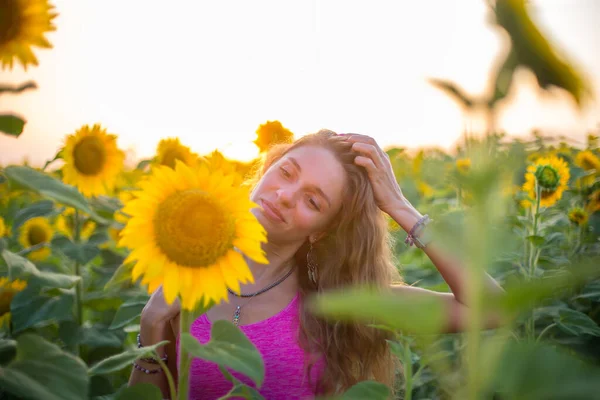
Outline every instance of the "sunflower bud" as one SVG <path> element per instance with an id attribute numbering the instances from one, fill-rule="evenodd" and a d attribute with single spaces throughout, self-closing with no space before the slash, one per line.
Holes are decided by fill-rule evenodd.
<path id="1" fill-rule="evenodd" d="M 587 223 L 589 216 L 587 212 L 583 209 L 579 207 L 575 207 L 569 211 L 568 217 L 570 221 L 574 224 L 578 226 L 584 225 Z"/>
<path id="2" fill-rule="evenodd" d="M 553 166 L 549 165 L 539 165 L 536 169 L 535 176 L 539 186 L 544 190 L 548 191 L 552 191 L 556 190 L 560 182 L 560 177 L 557 170 Z"/>

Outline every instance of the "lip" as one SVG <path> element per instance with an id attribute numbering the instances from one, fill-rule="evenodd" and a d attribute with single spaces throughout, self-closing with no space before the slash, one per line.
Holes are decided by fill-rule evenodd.
<path id="1" fill-rule="evenodd" d="M 281 213 L 272 203 L 268 201 L 263 199 L 261 202 L 263 207 L 262 207 L 265 213 L 269 218 L 279 222 L 285 222 L 285 221 Z"/>

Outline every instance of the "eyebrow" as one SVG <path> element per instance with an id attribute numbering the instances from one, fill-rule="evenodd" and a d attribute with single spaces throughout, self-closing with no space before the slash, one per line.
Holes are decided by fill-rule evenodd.
<path id="1" fill-rule="evenodd" d="M 329 198 L 322 190 L 322 189 L 314 185 L 311 185 L 319 195 L 323 197 L 327 202 L 329 206 L 330 208 L 331 206 L 331 202 Z M 292 164 L 294 164 L 295 168 L 297 168 L 300 173 L 302 170 L 299 164 L 295 158 L 293 157 L 288 157 Z"/>

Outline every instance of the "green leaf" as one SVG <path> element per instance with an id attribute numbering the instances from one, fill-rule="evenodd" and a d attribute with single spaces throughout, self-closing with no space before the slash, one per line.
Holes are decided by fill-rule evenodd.
<path id="1" fill-rule="evenodd" d="M 16 348 L 17 342 L 13 340 L 7 339 L 0 339 L 0 365 L 4 365 L 13 360 L 16 354 Z"/>
<path id="2" fill-rule="evenodd" d="M 58 235 L 53 238 L 51 242 L 52 247 L 61 251 L 66 256 L 71 259 L 84 265 L 92 260 L 100 253 L 100 249 L 96 245 L 88 243 L 75 243 L 67 237 L 62 235 Z"/>
<path id="3" fill-rule="evenodd" d="M 141 357 L 148 356 L 154 356 L 154 350 L 159 347 L 169 343 L 168 341 L 162 341 L 151 346 L 147 346 L 140 348 L 133 348 L 119 354 L 107 358 L 94 365 L 88 371 L 90 375 L 106 374 L 119 371 L 126 367 L 131 366 L 132 362 Z"/>
<path id="4" fill-rule="evenodd" d="M 366 399 L 373 400 L 386 400 L 390 398 L 391 393 L 389 388 L 384 384 L 374 381 L 363 381 L 351 386 L 343 395 L 334 398 L 338 400 L 362 400 Z"/>
<path id="5" fill-rule="evenodd" d="M 121 348 L 126 334 L 122 331 L 112 331 L 103 326 L 93 326 L 91 327 L 86 327 L 82 328 L 82 335 L 80 343 L 91 348 L 107 347 L 114 348 Z"/>
<path id="6" fill-rule="evenodd" d="M 39 336 L 27 333 L 20 335 L 17 341 L 17 357 L 5 367 L 0 367 L 0 385 L 7 391 L 18 396 L 30 399 L 59 400 L 79 400 L 87 398 L 89 380 L 85 365 L 82 360 L 62 351 L 59 347 L 46 341 Z"/>
<path id="7" fill-rule="evenodd" d="M 12 114 L 0 114 L 0 131 L 11 136 L 19 137 L 22 133 L 24 128 L 25 122 L 23 119 Z"/>
<path id="8" fill-rule="evenodd" d="M 45 271 L 39 271 L 35 265 L 28 260 L 18 255 L 7 250 L 3 250 L 1 254 L 9 268 L 9 273 L 12 278 L 21 278 L 29 280 L 29 285 L 35 284 L 41 286 L 45 286 L 57 288 L 71 288 L 82 278 L 75 276 L 56 273 Z"/>
<path id="9" fill-rule="evenodd" d="M 511 38 L 512 47 L 519 64 L 529 68 L 535 75 L 541 88 L 547 89 L 552 85 L 563 89 L 570 93 L 579 106 L 585 97 L 591 93 L 586 81 L 565 58 L 564 54 L 559 56 L 548 40 L 544 36 L 530 17 L 525 0 L 496 1 L 495 11 L 497 23 L 505 29 Z"/>
<path id="10" fill-rule="evenodd" d="M 501 399 L 527 399 L 582 400 L 598 399 L 600 391 L 600 369 L 594 365 L 589 365 L 559 349 L 545 345 L 523 342 L 518 343 L 510 342 L 503 352 L 500 361 L 490 376 L 491 380 L 490 391 L 496 392 Z"/>
<path id="11" fill-rule="evenodd" d="M 231 390 L 228 398 L 236 398 L 236 396 L 242 397 L 249 400 L 264 400 L 264 397 L 255 389 L 249 386 L 244 384 L 233 376 L 227 369 L 222 366 L 218 366 L 223 375 L 228 381 L 232 382 L 234 386 Z"/>
<path id="12" fill-rule="evenodd" d="M 48 198 L 77 209 L 84 212 L 97 222 L 105 225 L 109 223 L 108 221 L 98 215 L 90 208 L 89 204 L 85 198 L 75 187 L 65 184 L 59 180 L 51 176 L 26 166 L 9 166 L 4 169 L 5 174 L 12 180 L 25 187 L 35 191 Z"/>
<path id="13" fill-rule="evenodd" d="M 531 236 L 527 236 L 526 239 L 537 247 L 538 247 L 542 246 L 545 242 L 546 241 L 544 237 L 543 236 L 539 236 L 529 235 Z"/>
<path id="14" fill-rule="evenodd" d="M 17 333 L 31 327 L 50 324 L 55 322 L 73 320 L 73 311 L 74 297 L 73 293 L 65 292 L 57 296 L 52 296 L 44 294 L 40 295 L 35 294 L 35 288 L 28 288 L 14 297 L 11 303 L 11 319 L 13 326 L 13 332 Z"/>
<path id="15" fill-rule="evenodd" d="M 135 320 L 140 316 L 141 312 L 149 299 L 145 299 L 135 299 L 127 301 L 120 306 L 115 315 L 109 329 L 118 329 L 123 327 Z"/>
<path id="16" fill-rule="evenodd" d="M 230 321 L 218 320 L 213 323 L 211 329 L 211 340 L 204 345 L 198 342 L 194 337 L 187 333 L 181 334 L 181 344 L 185 350 L 195 357 L 214 362 L 220 365 L 227 367 L 244 374 L 254 381 L 258 389 L 262 385 L 264 378 L 264 364 L 261 355 L 254 345 L 239 328 L 235 327 Z"/>
<path id="17" fill-rule="evenodd" d="M 600 327 L 587 315 L 581 312 L 571 309 L 561 309 L 558 313 L 558 317 L 556 322 L 559 327 L 573 335 L 577 336 L 586 334 L 596 336 L 600 336 Z"/>
<path id="18" fill-rule="evenodd" d="M 15 216 L 13 223 L 12 229 L 16 230 L 26 221 L 31 218 L 49 215 L 54 209 L 54 203 L 50 200 L 43 200 L 33 203 L 26 207 L 19 210 Z"/>
<path id="19" fill-rule="evenodd" d="M 418 334 L 432 334 L 441 333 L 445 327 L 446 321 L 446 314 L 443 302 L 438 298 L 427 296 L 402 296 L 391 293 L 383 293 L 366 288 L 347 288 L 342 291 L 332 291 L 318 295 L 310 300 L 311 309 L 318 314 L 337 320 L 352 320 L 356 321 L 382 323 L 398 330 Z"/>
<path id="20" fill-rule="evenodd" d="M 131 284 L 131 272 L 135 263 L 128 263 L 126 264 L 121 264 L 116 270 L 113 275 L 108 282 L 104 285 L 104 290 L 109 290 L 121 288 L 126 284 Z"/>
<path id="21" fill-rule="evenodd" d="M 7 93 L 18 94 L 26 90 L 31 89 L 37 89 L 37 87 L 36 83 L 32 81 L 29 81 L 17 86 L 0 85 L 0 94 Z"/>
<path id="22" fill-rule="evenodd" d="M 138 383 L 138 384 L 131 386 L 126 387 L 119 391 L 115 396 L 114 400 L 162 400 L 163 398 L 162 394 L 160 390 L 156 385 L 148 383 Z"/>
<path id="23" fill-rule="evenodd" d="M 494 93 L 488 103 L 491 108 L 495 107 L 496 103 L 506 97 L 510 90 L 513 80 L 514 73 L 518 64 L 518 59 L 516 53 L 511 50 L 497 72 L 494 82 Z"/>
<path id="24" fill-rule="evenodd" d="M 462 107 L 466 108 L 470 108 L 474 106 L 474 101 L 469 98 L 464 92 L 463 90 L 453 83 L 444 80 L 436 79 L 429 79 L 430 83 L 434 86 L 445 92 L 447 94 L 454 100 L 458 102 Z"/>

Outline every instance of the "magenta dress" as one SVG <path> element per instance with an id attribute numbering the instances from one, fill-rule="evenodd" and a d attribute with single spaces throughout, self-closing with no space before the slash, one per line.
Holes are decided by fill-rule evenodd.
<path id="1" fill-rule="evenodd" d="M 299 308 L 299 293 L 280 313 L 257 323 L 239 326 L 241 330 L 256 347 L 262 355 L 265 366 L 265 378 L 259 392 L 267 400 L 278 400 L 313 399 L 315 395 L 315 385 L 323 371 L 323 363 L 317 363 L 311 370 L 310 383 L 305 370 L 305 353 L 298 342 Z M 225 379 L 215 363 L 194 358 L 191 365 L 189 399 L 196 400 L 213 400 L 225 395 L 232 387 L 231 383 Z M 203 344 L 210 340 L 211 321 L 204 314 L 191 324 L 190 333 Z M 255 388 L 251 380 L 242 374 L 230 370 L 234 376 L 242 382 Z M 177 353 L 179 356 L 179 338 L 177 344 Z"/>

